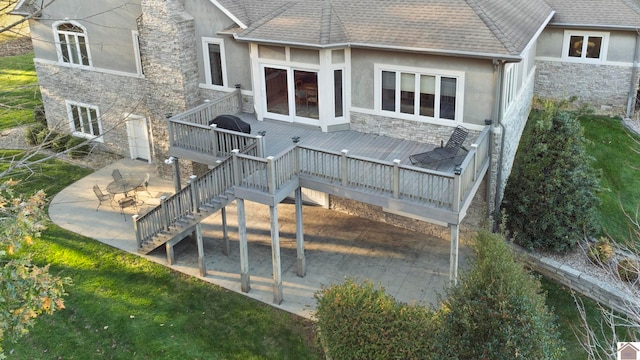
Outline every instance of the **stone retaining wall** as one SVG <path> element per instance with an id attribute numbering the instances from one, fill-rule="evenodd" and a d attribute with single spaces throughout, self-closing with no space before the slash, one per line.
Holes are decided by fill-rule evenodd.
<path id="1" fill-rule="evenodd" d="M 639 299 L 628 296 L 616 288 L 596 278 L 562 263 L 539 254 L 529 252 L 518 246 L 514 245 L 516 251 L 530 268 L 562 285 L 566 286 L 575 291 L 594 300 L 606 307 L 607 306 L 621 313 L 626 313 L 630 307 L 640 307 L 640 303 Z"/>

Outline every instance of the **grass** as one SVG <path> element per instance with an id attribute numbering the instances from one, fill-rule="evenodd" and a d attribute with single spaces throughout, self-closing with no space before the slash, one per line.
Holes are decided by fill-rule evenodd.
<path id="1" fill-rule="evenodd" d="M 14 127 L 30 123 L 34 121 L 33 109 L 37 106 L 41 104 L 41 96 L 33 61 L 33 52 L 29 54 L 5 57 L 0 57 L 0 105 L 0 131 Z"/>
<path id="2" fill-rule="evenodd" d="M 51 263 L 51 272 L 72 278 L 74 284 L 67 288 L 66 309 L 51 316 L 42 316 L 29 334 L 15 343 L 3 343 L 10 359 L 84 359 L 100 357 L 114 359 L 317 359 L 322 357 L 316 346 L 311 322 L 240 295 L 178 273 L 162 266 L 51 225 L 29 250 L 38 264 Z M 17 190 L 27 194 L 45 186 L 51 195 L 78 179 L 87 175 L 91 170 L 53 160 L 24 173 L 28 178 Z"/>
<path id="3" fill-rule="evenodd" d="M 599 207 L 602 229 L 618 242 L 623 242 L 629 240 L 629 230 L 627 220 L 623 213 L 622 209 L 629 214 L 635 215 L 640 199 L 640 155 L 633 149 L 640 150 L 640 144 L 633 140 L 640 141 L 640 137 L 631 135 L 624 127 L 619 119 L 600 116 L 586 116 L 580 119 L 584 130 L 585 136 L 590 142 L 587 146 L 588 153 L 595 158 L 594 167 L 601 171 L 600 181 L 601 189 L 599 196 L 601 203 Z"/>

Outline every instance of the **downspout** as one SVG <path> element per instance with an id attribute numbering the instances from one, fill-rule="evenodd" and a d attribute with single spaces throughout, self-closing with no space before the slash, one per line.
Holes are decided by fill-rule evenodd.
<path id="1" fill-rule="evenodd" d="M 500 151 L 498 156 L 496 182 L 495 190 L 496 190 L 495 196 L 494 211 L 499 211 L 499 207 L 501 200 L 499 193 L 503 183 L 502 178 L 502 165 L 504 154 L 504 149 L 506 134 L 506 130 L 502 123 L 502 118 L 503 114 L 502 110 L 503 88 L 504 64 L 504 60 L 494 60 L 494 72 L 497 76 L 496 99 L 494 103 L 494 126 L 501 128 L 501 135 Z"/>
<path id="2" fill-rule="evenodd" d="M 630 118 L 634 107 L 633 100 L 636 98 L 638 90 L 637 75 L 638 67 L 638 63 L 640 56 L 640 29 L 636 29 L 636 38 L 633 64 L 627 105 L 626 112 L 626 118 Z"/>

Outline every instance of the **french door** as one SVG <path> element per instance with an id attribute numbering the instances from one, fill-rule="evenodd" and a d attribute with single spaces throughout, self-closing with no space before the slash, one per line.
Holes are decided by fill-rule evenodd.
<path id="1" fill-rule="evenodd" d="M 318 71 L 310 70 L 296 69 L 291 67 L 264 65 L 262 72 L 264 91 L 265 95 L 263 101 L 267 116 L 274 119 L 309 124 L 317 124 L 319 119 Z"/>

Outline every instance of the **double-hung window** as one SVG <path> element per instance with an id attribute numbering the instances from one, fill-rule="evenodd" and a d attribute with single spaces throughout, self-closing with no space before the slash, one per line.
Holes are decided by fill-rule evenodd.
<path id="1" fill-rule="evenodd" d="M 609 34 L 604 32 L 595 32 L 573 31 L 568 30 L 565 31 L 563 49 L 563 58 L 570 60 L 591 62 L 596 61 L 604 61 L 606 58 L 606 51 L 608 44 L 608 38 Z"/>
<path id="2" fill-rule="evenodd" d="M 75 136 L 84 137 L 90 139 L 94 139 L 100 137 L 102 134 L 102 127 L 98 107 L 67 101 L 67 111 L 71 130 Z"/>
<path id="3" fill-rule="evenodd" d="M 203 38 L 203 43 L 204 65 L 206 85 L 213 86 L 218 86 L 222 87 L 227 86 L 224 42 L 222 39 L 212 38 Z"/>
<path id="4" fill-rule="evenodd" d="M 59 24 L 54 27 L 56 35 L 56 44 L 60 63 L 61 62 L 79 65 L 90 66 L 91 62 L 88 49 L 86 32 L 83 27 L 72 23 L 65 22 Z"/>
<path id="5" fill-rule="evenodd" d="M 415 118 L 426 118 L 448 120 L 457 120 L 460 115 L 459 102 L 459 92 L 462 87 L 461 80 L 463 74 L 440 74 L 428 71 L 411 71 L 387 69 L 380 69 L 379 94 L 379 110 L 408 115 Z"/>

